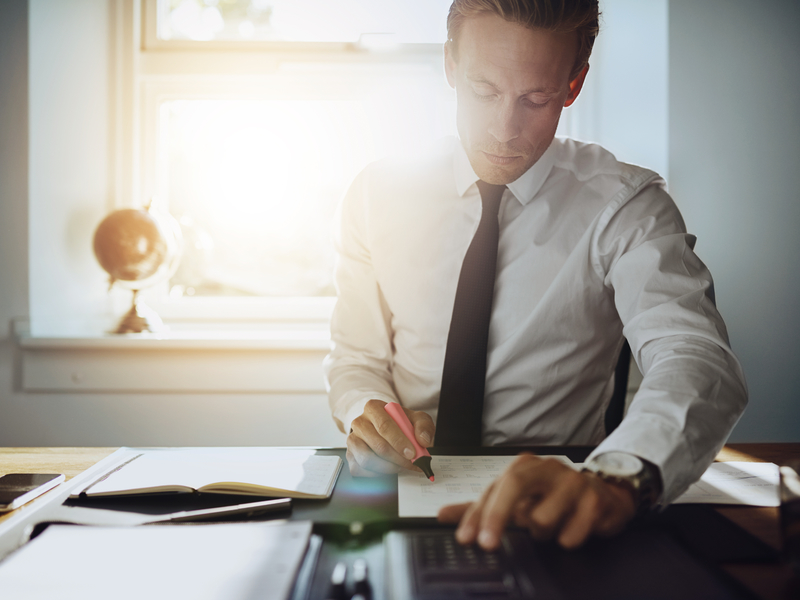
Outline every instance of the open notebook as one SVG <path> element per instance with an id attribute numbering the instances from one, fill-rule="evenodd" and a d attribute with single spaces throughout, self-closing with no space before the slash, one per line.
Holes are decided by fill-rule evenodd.
<path id="1" fill-rule="evenodd" d="M 342 463 L 341 457 L 316 455 L 313 450 L 260 448 L 189 448 L 183 449 L 156 449 L 131 452 L 131 456 L 111 471 L 81 490 L 77 490 L 72 496 L 92 497 L 160 493 L 194 492 L 319 499 L 330 497 Z"/>

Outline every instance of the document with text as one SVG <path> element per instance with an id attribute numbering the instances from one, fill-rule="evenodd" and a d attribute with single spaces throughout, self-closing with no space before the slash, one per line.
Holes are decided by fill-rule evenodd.
<path id="1" fill-rule="evenodd" d="M 409 471 L 400 473 L 398 477 L 398 489 L 399 517 L 436 517 L 440 508 L 446 505 L 475 501 L 491 483 L 517 456 L 433 456 L 431 465 L 435 476 L 435 482 L 431 482 L 421 473 Z M 574 464 L 565 456 L 548 456 L 570 466 Z"/>
<path id="2" fill-rule="evenodd" d="M 780 505 L 779 492 L 779 470 L 777 465 L 773 463 L 739 462 L 721 462 L 712 464 L 698 482 L 694 484 L 673 503 L 705 503 L 776 507 Z"/>

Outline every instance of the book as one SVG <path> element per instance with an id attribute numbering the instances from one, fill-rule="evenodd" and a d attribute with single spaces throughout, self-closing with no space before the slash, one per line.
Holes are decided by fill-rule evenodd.
<path id="1" fill-rule="evenodd" d="M 274 496 L 309 499 L 322 499 L 330 497 L 342 465 L 340 456 L 315 455 L 314 450 L 297 449 L 249 448 L 204 448 L 200 449 L 159 449 L 132 451 L 117 467 L 75 494 L 71 497 L 94 497 L 195 492 L 263 496 Z"/>

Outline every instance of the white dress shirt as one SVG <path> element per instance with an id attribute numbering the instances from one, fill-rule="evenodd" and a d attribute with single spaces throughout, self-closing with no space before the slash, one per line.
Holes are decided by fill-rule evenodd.
<path id="1" fill-rule="evenodd" d="M 657 173 L 620 162 L 600 146 L 557 137 L 542 157 L 504 192 L 499 214 L 500 232 L 495 290 L 489 336 L 483 423 L 483 445 L 551 445 L 600 444 L 593 455 L 609 451 L 630 452 L 659 466 L 664 486 L 663 502 L 670 502 L 701 475 L 724 443 L 747 403 L 747 393 L 740 365 L 730 349 L 725 326 L 714 304 L 712 276 L 693 251 L 695 238 L 687 233 L 681 216 Z M 414 159 L 389 159 L 372 164 L 357 177 L 340 205 L 335 242 L 338 254 L 336 277 L 338 299 L 332 321 L 332 350 L 324 365 L 334 419 L 346 433 L 369 399 L 393 401 L 436 417 L 446 343 L 462 261 L 480 220 L 481 202 L 474 172 L 459 141 L 451 138 Z M 621 425 L 606 438 L 604 415 L 613 390 L 613 372 L 625 335 L 644 379 Z"/>

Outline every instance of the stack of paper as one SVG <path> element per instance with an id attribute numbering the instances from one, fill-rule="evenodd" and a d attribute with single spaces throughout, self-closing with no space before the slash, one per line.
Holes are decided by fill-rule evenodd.
<path id="1" fill-rule="evenodd" d="M 0 564 L 0 595 L 5 600 L 173 600 L 177 598 L 190 598 L 194 600 L 248 600 L 253 599 L 284 600 L 288 597 L 309 541 L 311 530 L 311 522 L 277 522 L 273 523 L 118 528 L 67 526 L 52 526 Z"/>

